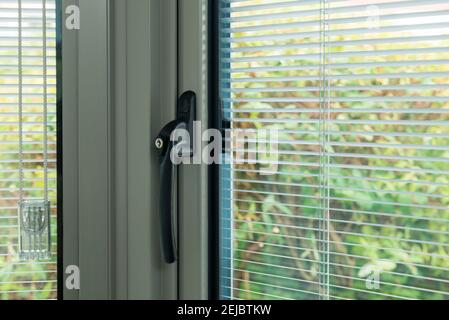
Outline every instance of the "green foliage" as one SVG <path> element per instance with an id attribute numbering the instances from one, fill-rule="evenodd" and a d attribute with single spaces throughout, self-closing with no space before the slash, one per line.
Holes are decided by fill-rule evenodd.
<path id="1" fill-rule="evenodd" d="M 449 84 L 448 77 L 383 77 L 381 74 L 433 72 L 449 72 L 449 64 L 392 66 L 380 66 L 384 62 L 449 59 L 449 52 L 378 56 L 368 56 L 371 51 L 413 48 L 444 47 L 449 45 L 446 40 L 432 41 L 331 46 L 331 52 L 363 51 L 367 54 L 331 59 L 332 64 L 348 64 L 373 62 L 372 66 L 329 68 L 332 76 L 360 74 L 374 76 L 354 79 L 342 77 L 331 80 L 330 124 L 327 131 L 331 145 L 327 149 L 330 159 L 330 168 L 326 175 L 329 188 L 329 238 L 330 294 L 333 299 L 449 299 L 449 166 L 449 125 L 449 102 L 421 101 L 386 101 L 393 97 L 449 97 L 449 89 L 432 87 L 415 89 L 410 85 L 426 85 Z M 320 190 L 320 176 L 325 174 L 320 163 L 320 128 L 316 121 L 320 119 L 319 102 L 301 102 L 302 98 L 319 98 L 320 91 L 306 89 L 320 86 L 319 80 L 276 80 L 291 77 L 320 77 L 315 60 L 294 58 L 232 63 L 232 69 L 246 68 L 241 72 L 234 72 L 231 77 L 241 80 L 233 83 L 233 99 L 253 98 L 259 101 L 233 103 L 235 118 L 276 119 L 275 123 L 234 123 L 239 128 L 274 128 L 280 130 L 280 162 L 292 164 L 280 164 L 277 175 L 260 176 L 255 173 L 256 165 L 237 165 L 235 188 L 235 199 L 233 204 L 235 224 L 234 245 L 234 296 L 244 299 L 318 299 L 320 266 L 324 255 L 319 220 L 328 213 L 322 208 L 323 194 Z M 235 42 L 231 47 L 245 50 L 231 54 L 233 58 L 294 55 L 320 53 L 313 45 L 319 39 L 293 36 L 289 39 Z M 299 28 L 287 28 L 232 34 L 236 38 L 249 36 L 303 33 L 314 30 L 315 26 Z M 385 37 L 414 36 L 406 31 L 391 33 L 334 36 L 330 41 L 346 41 Z M 380 272 L 380 289 L 367 290 L 366 279 L 373 267 Z M 396 121 L 447 121 L 440 125 L 407 125 Z M 296 49 L 262 49 L 260 46 L 310 44 Z M 263 102 L 268 98 L 296 98 L 298 102 Z M 298 22 L 297 18 L 267 21 L 268 24 Z M 238 109 L 276 109 L 278 112 L 245 112 Z M 408 89 L 384 90 L 381 86 L 400 86 L 409 85 Z M 263 22 L 240 22 L 239 27 L 253 26 Z M 409 110 L 441 110 L 445 112 L 405 112 Z M 310 109 L 310 112 L 287 112 L 292 109 Z M 386 112 L 360 112 L 367 109 L 379 109 Z M 335 90 L 342 86 L 354 88 L 346 90 Z M 380 125 L 369 121 L 384 121 Z M 369 90 L 355 87 L 370 86 Z"/>

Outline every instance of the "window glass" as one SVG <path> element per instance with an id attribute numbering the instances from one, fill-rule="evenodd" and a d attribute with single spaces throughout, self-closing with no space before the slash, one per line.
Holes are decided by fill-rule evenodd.
<path id="1" fill-rule="evenodd" d="M 221 180 L 221 297 L 226 299 L 449 299 L 449 49 L 449 4 L 445 1 L 390 1 L 386 0 L 334 1 L 286 1 L 254 0 L 242 1 L 220 0 L 220 89 L 225 113 L 231 121 L 232 143 L 227 150 L 232 162 L 223 166 Z M 256 134 L 264 130 L 277 131 L 277 156 L 267 156 L 258 146 L 269 140 L 257 137 L 257 147 L 240 136 L 239 131 L 249 129 Z M 257 156 L 256 161 L 244 161 L 249 155 Z"/>
<path id="2" fill-rule="evenodd" d="M 0 299 L 57 299 L 56 244 L 57 235 L 56 212 L 57 201 L 56 192 L 56 141 L 56 9 L 54 0 L 1 0 L 0 5 Z"/>

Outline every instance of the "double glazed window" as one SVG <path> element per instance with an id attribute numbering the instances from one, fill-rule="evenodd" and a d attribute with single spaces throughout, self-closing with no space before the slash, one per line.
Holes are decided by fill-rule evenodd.
<path id="1" fill-rule="evenodd" d="M 56 264 L 56 112 L 56 12 L 54 0 L 1 0 L 0 5 L 0 299 L 53 299 L 57 297 Z M 19 204 L 24 201 L 29 204 L 37 201 L 50 203 L 50 217 L 51 239 L 43 239 L 49 234 L 44 232 L 19 240 L 19 233 L 39 221 L 46 223 L 44 215 L 41 220 L 28 220 L 24 218 L 23 223 L 32 221 L 29 225 L 22 224 L 21 230 L 18 216 Z M 29 246 L 21 252 L 20 241 L 25 247 L 32 243 L 41 243 L 42 247 L 36 250 L 50 249 L 50 255 L 33 256 Z"/>
<path id="2" fill-rule="evenodd" d="M 219 272 L 219 298 L 228 299 L 449 299 L 449 5 L 447 0 L 214 0 L 78 1 L 71 16 L 68 2 L 56 0 L 1 0 L 0 5 L 0 299 L 61 299 L 63 269 L 81 271 L 81 287 L 64 287 L 65 299 L 99 298 L 207 298 L 208 288 L 216 286 L 206 274 Z M 163 260 L 160 250 L 159 162 L 150 148 L 149 133 L 176 117 L 176 98 L 186 91 L 195 91 L 196 119 L 225 126 L 223 165 L 210 167 L 211 179 L 207 179 L 208 165 L 184 166 L 172 183 L 171 212 L 176 223 L 169 225 L 178 259 L 172 265 Z M 60 208 L 62 156 L 61 60 L 56 47 L 64 57 L 64 116 L 65 226 L 64 268 L 61 262 L 61 221 Z M 214 17 L 207 18 L 207 5 L 215 8 Z M 207 58 L 206 43 L 215 54 Z M 69 25 L 78 22 L 82 12 L 82 26 Z M 59 41 L 64 32 L 64 51 Z M 209 260 L 214 269 L 207 270 Z"/>
<path id="3" fill-rule="evenodd" d="M 227 299 L 449 299 L 449 5 L 446 1 L 386 0 L 320 1 L 220 0 L 220 88 L 225 114 L 231 122 L 231 132 L 243 129 L 270 129 L 278 131 L 278 152 L 277 171 L 262 174 L 268 161 L 242 164 L 236 158 L 236 146 L 227 149 L 233 164 L 223 166 L 221 174 L 220 297 Z M 248 153 L 259 152 L 248 147 Z"/>

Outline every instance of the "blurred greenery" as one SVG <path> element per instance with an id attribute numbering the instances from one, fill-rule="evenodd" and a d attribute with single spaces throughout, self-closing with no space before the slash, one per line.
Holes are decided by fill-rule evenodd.
<path id="1" fill-rule="evenodd" d="M 319 98 L 320 90 L 307 88 L 320 88 L 319 60 L 296 55 L 321 54 L 316 44 L 319 38 L 300 34 L 316 34 L 317 24 L 295 28 L 294 23 L 308 21 L 303 17 L 234 22 L 232 28 L 291 23 L 291 27 L 265 29 L 233 33 L 233 48 L 232 58 L 247 58 L 232 63 L 232 99 L 247 99 L 232 103 L 235 118 L 265 119 L 264 122 L 233 122 L 234 128 L 277 129 L 280 133 L 278 174 L 264 176 L 257 173 L 260 166 L 248 164 L 234 166 L 232 275 L 233 297 L 241 299 L 319 299 L 320 284 L 329 284 L 329 296 L 334 299 L 449 299 L 449 148 L 449 98 L 448 58 L 449 50 L 443 51 L 380 55 L 369 53 L 379 50 L 449 47 L 449 41 L 443 40 L 364 42 L 359 40 L 401 37 L 405 38 L 435 34 L 448 34 L 449 28 L 434 30 L 403 30 L 392 32 L 333 33 L 327 58 L 331 65 L 327 71 L 330 76 L 330 114 L 319 111 L 319 103 L 303 98 Z M 322 164 L 319 119 L 324 117 L 331 119 L 325 129 L 330 166 L 327 171 Z M 380 272 L 380 288 L 367 290 L 366 281 L 373 270 Z M 320 267 L 329 252 L 329 280 L 320 280 Z M 329 187 L 329 211 L 321 209 L 326 202 L 320 178 L 324 175 Z M 320 222 L 329 213 L 329 247 L 319 245 L 326 242 L 327 232 L 320 231 Z M 281 8 L 276 11 L 236 12 L 232 17 L 289 11 L 293 8 Z M 385 74 L 442 72 L 433 76 L 382 76 Z M 331 30 L 351 29 L 360 30 L 360 22 L 346 25 L 330 25 Z M 439 63 L 411 63 L 420 60 L 443 60 Z M 267 56 L 292 56 L 288 58 L 256 59 Z M 362 52 L 354 55 L 337 55 L 342 52 Z M 331 18 L 349 18 L 348 12 Z M 413 23 L 431 23 L 433 18 L 426 20 Z M 294 102 L 281 102 L 285 98 L 292 98 Z M 264 47 L 281 44 L 282 48 Z M 393 25 L 400 25 L 404 20 L 397 20 Z M 266 38 L 256 38 L 262 35 L 274 35 Z M 303 110 L 291 113 L 288 109 Z M 253 1 L 249 4 L 258 4 L 262 1 Z M 302 9 L 315 9 L 304 5 Z M 385 86 L 408 86 L 395 88 Z"/>

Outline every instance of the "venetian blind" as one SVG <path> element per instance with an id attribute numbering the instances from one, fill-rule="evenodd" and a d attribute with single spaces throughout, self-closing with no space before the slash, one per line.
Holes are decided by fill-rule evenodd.
<path id="1" fill-rule="evenodd" d="M 56 12 L 54 0 L 1 0 L 0 5 L 0 299 L 52 299 L 56 298 L 56 169 Z M 23 261 L 18 258 L 18 202 L 21 197 L 26 200 L 43 199 L 47 197 L 51 204 L 52 247 L 53 259 L 38 261 Z"/>
<path id="2" fill-rule="evenodd" d="M 298 1 L 252 0 L 220 0 L 220 31 L 221 94 L 225 113 L 231 120 L 231 131 L 246 129 L 276 129 L 279 134 L 277 170 L 274 174 L 260 174 L 272 159 L 243 165 L 236 158 L 236 146 L 227 150 L 234 161 L 222 169 L 221 256 L 221 297 L 227 299 L 449 299 L 449 3 L 445 0 L 302 0 Z M 258 150 L 247 147 L 246 152 L 258 154 Z"/>

